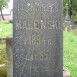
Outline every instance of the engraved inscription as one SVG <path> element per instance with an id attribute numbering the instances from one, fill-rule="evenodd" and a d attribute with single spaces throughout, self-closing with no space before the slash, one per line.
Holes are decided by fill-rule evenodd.
<path id="1" fill-rule="evenodd" d="M 49 21 L 51 20 L 48 21 L 44 20 L 46 21 L 40 20 L 41 21 L 35 20 L 33 21 L 33 25 L 31 21 L 31 23 L 28 21 L 21 20 L 20 22 L 19 20 L 15 22 L 17 23 L 15 24 L 16 26 L 16 30 L 25 29 L 29 30 L 33 30 L 40 29 L 38 30 L 47 29 L 60 29 L 60 26 L 58 26 L 60 22 L 56 20 Z M 21 22 L 22 22 L 22 23 L 21 24 Z M 23 25 L 22 26 L 22 24 L 23 24 Z"/>
<path id="2" fill-rule="evenodd" d="M 56 6 L 59 6 L 57 5 L 57 2 L 54 1 L 51 5 L 50 3 L 42 3 L 41 1 L 39 4 L 38 2 L 34 2 L 34 3 L 29 3 L 30 2 L 26 3 L 24 6 L 22 6 L 22 8 L 25 12 L 37 12 L 37 11 L 45 12 L 46 11 L 46 12 L 48 11 L 52 13 L 54 12 L 54 8 L 55 8 L 55 10 L 57 10 L 57 7 Z M 26 9 L 24 10 L 24 8 Z M 25 7 L 26 7 L 26 8 Z"/>
<path id="3" fill-rule="evenodd" d="M 31 51 L 29 52 L 28 52 L 26 56 L 26 60 L 48 60 L 48 55 L 46 51 L 39 51 L 35 54 L 34 55 Z"/>
<path id="4" fill-rule="evenodd" d="M 39 24 L 38 20 L 35 20 L 34 23 L 34 29 L 39 29 Z"/>
<path id="5" fill-rule="evenodd" d="M 52 40 L 50 38 L 45 40 L 44 38 L 39 35 L 32 35 L 30 36 L 29 37 L 29 44 L 32 45 L 42 45 L 40 44 L 46 45 L 44 44 L 51 45 L 52 44 Z"/>
<path id="6" fill-rule="evenodd" d="M 32 35 L 32 39 L 31 44 L 34 45 L 36 44 L 36 39 L 35 35 Z"/>
<path id="7" fill-rule="evenodd" d="M 62 4 L 61 1 L 63 0 L 14 0 L 14 6 L 13 10 L 14 18 L 13 16 L 14 22 L 14 36 L 13 59 L 14 63 L 13 61 L 14 71 L 13 76 L 16 77 L 62 77 L 61 73 L 62 69 L 61 61 L 62 62 L 61 56 L 62 57 L 61 53 L 62 49 L 62 32 L 61 34 L 62 30 L 62 13 L 61 15 L 62 10 L 61 8 Z"/>
<path id="8" fill-rule="evenodd" d="M 42 45 L 40 44 L 47 45 L 45 44 L 49 45 L 53 45 L 52 39 L 48 37 L 47 39 L 42 36 L 42 37 L 39 35 L 29 35 L 27 38 L 29 39 L 26 39 L 26 37 L 23 33 L 21 36 L 18 36 L 15 38 L 19 40 L 17 40 L 18 44 L 18 45 L 24 43 L 24 45 L 28 45 L 26 44 L 33 45 Z"/>
<path id="9" fill-rule="evenodd" d="M 48 45 L 51 45 L 51 39 L 48 39 Z"/>
<path id="10" fill-rule="evenodd" d="M 40 45 L 41 39 L 40 41 L 40 36 L 38 35 L 32 35 L 31 42 L 32 45 L 36 45 L 34 44 L 39 45 Z"/>

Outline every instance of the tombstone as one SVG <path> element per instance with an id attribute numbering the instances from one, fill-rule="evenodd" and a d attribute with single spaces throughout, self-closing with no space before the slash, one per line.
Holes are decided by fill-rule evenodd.
<path id="1" fill-rule="evenodd" d="M 65 28 L 66 31 L 70 31 L 72 28 L 72 24 L 69 14 L 67 13 L 66 15 L 64 24 Z"/>
<path id="2" fill-rule="evenodd" d="M 12 38 L 8 37 L 10 38 L 6 38 L 6 44 L 7 56 L 7 77 L 13 77 L 13 57 L 12 54 L 13 56 L 12 51 L 12 45 L 13 41 L 12 43 Z M 63 77 L 70 77 L 70 73 L 68 69 L 63 69 Z M 6 64 L 2 64 L 1 67 L 4 67 L 5 65 Z"/>
<path id="3" fill-rule="evenodd" d="M 72 26 L 73 23 L 69 15 L 68 9 L 69 10 L 68 4 L 67 3 L 66 8 L 67 12 L 66 13 L 64 24 L 65 30 L 68 31 L 72 30 L 72 28 L 73 24 Z"/>
<path id="4" fill-rule="evenodd" d="M 62 46 L 63 40 L 63 32 L 62 11 L 63 1 L 61 0 L 14 0 L 14 9 L 13 16 L 14 14 L 13 21 L 13 77 L 63 77 L 63 62 L 62 58 L 63 52 L 62 53 L 63 44 Z"/>
<path id="5" fill-rule="evenodd" d="M 6 49 L 7 61 L 7 77 L 13 77 L 13 59 L 12 46 L 12 38 L 11 37 L 7 37 L 6 40 Z"/>

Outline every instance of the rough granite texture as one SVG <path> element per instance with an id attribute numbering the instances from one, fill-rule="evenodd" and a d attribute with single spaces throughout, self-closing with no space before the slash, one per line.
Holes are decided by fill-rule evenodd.
<path id="1" fill-rule="evenodd" d="M 62 15 L 62 2 L 63 4 L 62 0 L 14 0 L 14 10 L 13 27 L 13 38 L 14 36 L 13 43 L 13 71 L 14 69 L 13 77 L 62 77 L 63 75 L 63 62 L 62 58 L 63 52 L 62 53 L 63 47 L 63 32 Z"/>

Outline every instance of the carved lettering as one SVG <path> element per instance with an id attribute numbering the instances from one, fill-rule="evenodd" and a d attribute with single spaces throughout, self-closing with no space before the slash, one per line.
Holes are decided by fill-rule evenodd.
<path id="1" fill-rule="evenodd" d="M 60 29 L 60 26 L 58 25 L 61 23 L 56 20 L 49 21 L 51 20 L 48 21 L 44 20 L 37 21 L 39 20 L 34 20 L 33 22 L 29 21 L 23 21 L 25 20 L 20 21 L 18 20 L 15 25 L 16 25 L 16 30 L 24 29 L 31 30 L 35 30 L 38 29 L 38 30 L 42 29 L 40 30 L 45 29 Z M 21 25 L 21 21 L 22 23 L 24 25 Z M 33 23 L 33 24 L 32 25 L 32 23 Z"/>
<path id="2" fill-rule="evenodd" d="M 40 37 L 41 36 L 37 35 L 37 40 L 36 38 L 37 42 L 37 45 L 40 45 Z"/>
<path id="3" fill-rule="evenodd" d="M 16 25 L 16 30 L 22 29 L 21 24 L 20 20 L 19 22 L 18 20 L 15 25 Z"/>
<path id="4" fill-rule="evenodd" d="M 53 44 L 51 43 L 51 39 L 48 39 L 48 45 L 49 45 Z"/>
<path id="5" fill-rule="evenodd" d="M 41 21 L 41 29 L 45 29 L 45 25 L 46 25 L 42 19 Z"/>
<path id="6" fill-rule="evenodd" d="M 27 41 L 28 42 L 29 42 L 30 45 L 39 45 L 43 44 L 46 45 L 44 44 L 51 45 L 52 44 L 52 40 L 50 38 L 46 39 L 42 37 L 39 35 L 31 35 L 33 36 L 29 36 L 29 41 L 24 40 L 26 41 L 24 42 L 26 46 Z"/>
<path id="7" fill-rule="evenodd" d="M 34 20 L 34 29 L 40 29 L 38 28 L 39 26 L 39 21 L 38 20 Z"/>
<path id="8" fill-rule="evenodd" d="M 48 55 L 46 51 L 39 51 L 35 54 L 31 53 L 33 52 L 28 52 L 26 56 L 26 60 L 48 60 Z M 39 52 L 40 52 L 40 53 L 39 54 Z"/>
<path id="9" fill-rule="evenodd" d="M 29 44 L 36 45 L 40 45 L 40 36 L 38 35 L 32 35 L 30 41 L 31 43 Z"/>
<path id="10" fill-rule="evenodd" d="M 55 23 L 54 19 L 53 21 L 49 21 L 48 24 L 48 29 L 54 29 Z"/>
<path id="11" fill-rule="evenodd" d="M 32 35 L 32 42 L 31 40 L 33 46 L 34 45 L 36 44 L 36 36 L 34 35 Z"/>
<path id="12" fill-rule="evenodd" d="M 37 11 L 50 11 L 52 14 L 52 9 L 55 7 L 56 8 L 55 4 L 57 3 L 53 3 L 50 5 L 49 3 L 45 4 L 36 2 L 34 3 L 27 3 L 27 7 L 26 12 Z M 25 7 L 24 5 L 23 7 Z"/>

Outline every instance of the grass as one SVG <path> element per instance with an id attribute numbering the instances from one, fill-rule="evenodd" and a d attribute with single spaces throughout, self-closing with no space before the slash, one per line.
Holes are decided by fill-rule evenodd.
<path id="1" fill-rule="evenodd" d="M 10 24 L 7 22 L 3 23 L 5 22 L 0 22 L 0 38 L 6 38 L 7 36 L 12 35 L 12 24 Z"/>
<path id="2" fill-rule="evenodd" d="M 0 43 L 0 64 L 6 64 L 6 47 L 5 43 L 1 42 Z M 7 72 L 6 69 L 7 71 L 6 67 L 7 66 L 3 67 L 0 67 L 0 77 L 7 77 Z"/>
<path id="3" fill-rule="evenodd" d="M 4 22 L 0 22 L 0 38 L 5 38 L 10 35 L 12 35 L 12 24 L 11 24 L 6 21 Z M 3 41 L 0 41 L 0 64 L 6 64 L 6 46 L 5 41 L 1 40 Z M 7 71 L 6 66 L 4 67 L 0 67 L 0 77 L 7 77 Z"/>
<path id="4" fill-rule="evenodd" d="M 66 32 L 66 31 L 64 31 L 64 67 L 69 69 L 71 73 L 71 77 L 77 77 L 77 37 L 72 30 L 72 32 Z M 12 24 L 6 24 L 6 23 L 2 23 L 2 22 L 0 23 L 0 30 L 1 30 L 0 32 L 0 38 L 4 38 L 7 37 L 7 36 L 12 35 Z M 6 47 L 4 43 L 2 43 L 0 44 L 0 64 L 6 63 Z M 4 77 L 6 77 L 6 72 L 5 71 L 6 71 L 6 68 L 4 68 L 4 71 L 3 71 L 3 68 L 0 68 L 0 72 L 3 72 L 3 75 L 5 73 L 5 76 Z M 2 29 L 2 30 L 1 29 Z M 1 75 L 1 74 L 0 74 Z M 2 77 L 2 76 L 1 76 Z"/>
<path id="5" fill-rule="evenodd" d="M 70 70 L 71 76 L 72 77 L 77 77 L 77 37 L 74 33 L 73 31 L 71 32 L 64 32 L 64 67 L 68 68 Z"/>

